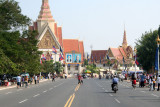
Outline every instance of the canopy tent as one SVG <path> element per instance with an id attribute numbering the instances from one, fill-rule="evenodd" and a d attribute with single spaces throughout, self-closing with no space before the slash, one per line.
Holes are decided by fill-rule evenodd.
<path id="1" fill-rule="evenodd" d="M 91 73 L 91 71 L 90 70 L 86 70 L 85 73 Z"/>

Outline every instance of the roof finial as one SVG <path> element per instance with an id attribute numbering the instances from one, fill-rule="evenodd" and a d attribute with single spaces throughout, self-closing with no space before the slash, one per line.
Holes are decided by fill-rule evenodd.
<path id="1" fill-rule="evenodd" d="M 51 13 L 48 1 L 50 0 L 42 0 L 42 4 L 40 14 L 39 12 L 38 20 L 50 21 L 54 21 L 53 17 Z"/>

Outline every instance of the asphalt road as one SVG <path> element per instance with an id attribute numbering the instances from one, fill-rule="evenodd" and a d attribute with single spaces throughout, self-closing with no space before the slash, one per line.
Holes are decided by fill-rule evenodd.
<path id="1" fill-rule="evenodd" d="M 111 81 L 109 80 L 101 79 L 103 80 L 95 79 L 84 79 L 84 84 L 78 85 L 76 79 L 59 79 L 54 82 L 48 81 L 35 85 L 31 85 L 27 88 L 22 88 L 18 89 L 14 88 L 0 91 L 0 107 L 159 107 L 160 105 L 160 92 L 154 91 L 147 91 L 150 89 L 146 88 L 136 88 L 136 90 L 132 89 L 131 84 L 131 83 L 124 82 L 119 83 L 119 89 L 117 93 L 113 93 L 111 90 Z"/>

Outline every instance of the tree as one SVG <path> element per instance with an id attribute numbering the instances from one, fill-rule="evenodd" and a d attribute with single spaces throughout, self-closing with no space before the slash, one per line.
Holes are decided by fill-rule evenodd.
<path id="1" fill-rule="evenodd" d="M 143 68 L 144 70 L 148 70 L 152 68 L 153 64 L 155 61 L 155 57 L 157 45 L 156 41 L 158 32 L 157 30 L 153 31 L 147 32 L 144 34 L 143 33 L 141 39 L 137 40 L 136 44 L 137 52 L 137 59 Z"/>
<path id="2" fill-rule="evenodd" d="M 30 19 L 26 16 L 21 14 L 21 10 L 18 4 L 19 3 L 13 0 L 0 0 L 0 21 L 1 19 L 0 24 L 0 31 L 4 31 L 14 29 L 14 30 L 19 28 L 23 28 L 22 27 L 24 28 L 27 27 L 30 23 Z"/>
<path id="3" fill-rule="evenodd" d="M 55 65 L 53 64 L 53 60 L 49 60 L 51 61 L 43 61 L 42 63 L 43 67 L 43 71 L 41 72 L 46 73 L 50 73 L 48 72 L 54 73 L 55 71 L 54 67 L 55 69 Z"/>
<path id="4" fill-rule="evenodd" d="M 62 64 L 59 62 L 55 62 L 54 65 L 54 69 L 58 75 L 59 74 L 60 74 L 61 71 L 62 73 L 63 69 Z"/>

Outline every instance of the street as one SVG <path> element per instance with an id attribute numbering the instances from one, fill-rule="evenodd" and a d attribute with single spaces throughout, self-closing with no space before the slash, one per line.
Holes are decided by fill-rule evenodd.
<path id="1" fill-rule="evenodd" d="M 1 107 L 158 107 L 160 103 L 160 92 L 154 91 L 147 91 L 150 89 L 146 88 L 136 88 L 136 90 L 132 89 L 131 84 L 131 83 L 124 81 L 126 82 L 120 82 L 118 87 L 119 89 L 117 93 L 113 93 L 111 90 L 111 82 L 110 80 L 102 79 L 103 80 L 95 79 L 84 79 L 84 84 L 78 85 L 76 79 L 68 78 L 70 79 L 58 79 L 54 82 L 50 81 L 49 80 L 39 84 L 35 85 L 29 85 L 28 89 L 23 87 L 19 89 L 14 88 L 3 90 L 0 91 L 0 103 Z"/>

